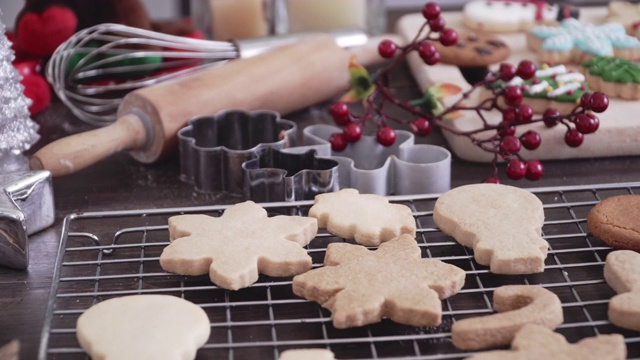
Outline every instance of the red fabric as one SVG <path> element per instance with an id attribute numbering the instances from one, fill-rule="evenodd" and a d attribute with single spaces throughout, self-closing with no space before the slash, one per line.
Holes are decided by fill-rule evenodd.
<path id="1" fill-rule="evenodd" d="M 32 103 L 29 109 L 32 116 L 37 114 L 44 110 L 51 102 L 51 91 L 49 85 L 43 76 L 35 74 L 23 76 L 21 82 L 24 87 L 24 94 L 27 98 L 31 99 Z"/>
<path id="2" fill-rule="evenodd" d="M 49 8 L 40 14 L 33 12 L 26 13 L 21 19 L 16 29 L 17 43 L 19 49 L 32 55 L 43 57 L 47 57 L 51 55 L 59 45 L 69 38 L 76 30 L 78 20 L 73 11 L 66 7 L 53 5 Z"/>

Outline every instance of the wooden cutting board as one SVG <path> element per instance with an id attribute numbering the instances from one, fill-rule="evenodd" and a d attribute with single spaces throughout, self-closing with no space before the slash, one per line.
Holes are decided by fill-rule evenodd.
<path id="1" fill-rule="evenodd" d="M 570 148 L 564 142 L 565 126 L 549 128 L 540 123 L 523 126 L 518 126 L 518 135 L 530 129 L 539 132 L 542 138 L 542 145 L 538 149 L 531 151 L 523 149 L 520 153 L 527 159 L 562 159 L 635 155 L 640 155 L 640 101 L 632 101 L 610 98 L 610 106 L 606 112 L 598 115 L 600 119 L 600 126 L 596 133 L 587 135 L 582 145 L 576 148 Z M 412 73 L 420 87 L 424 89 L 435 83 L 446 82 L 457 84 L 464 89 L 470 88 L 456 66 L 441 64 L 427 66 L 417 54 L 413 53 L 407 58 Z M 494 156 L 478 148 L 467 138 L 443 131 L 452 151 L 459 157 L 466 160 L 478 162 L 490 162 Z M 507 61 L 515 65 L 524 58 L 537 62 L 537 56 L 526 47 L 525 33 L 498 34 L 511 48 L 511 56 Z M 406 15 L 398 20 L 396 30 L 398 34 L 408 40 L 413 38 L 425 20 L 420 13 Z M 481 123 L 476 114 L 467 110 L 462 118 L 457 119 L 452 123 L 455 128 L 463 131 L 480 128 Z M 588 23 L 601 23 L 605 21 L 607 9 L 603 7 L 581 9 L 580 19 Z M 468 30 L 462 23 L 462 12 L 445 12 L 443 15 L 449 27 L 461 30 Z M 487 114 L 487 119 L 493 123 L 499 123 L 502 114 L 495 111 Z M 469 101 L 469 104 L 479 101 L 479 95 L 477 90 Z"/>

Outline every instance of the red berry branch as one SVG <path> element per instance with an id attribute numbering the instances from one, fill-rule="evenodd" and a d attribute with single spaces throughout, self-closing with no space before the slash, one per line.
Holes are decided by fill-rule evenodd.
<path id="1" fill-rule="evenodd" d="M 537 180 L 542 177 L 544 170 L 539 160 L 525 160 L 520 153 L 520 149 L 534 150 L 540 147 L 542 142 L 540 134 L 534 130 L 528 130 L 519 136 L 515 135 L 517 126 L 534 123 L 540 123 L 547 127 L 562 126 L 566 128 L 564 139 L 567 146 L 576 147 L 583 143 L 585 135 L 595 132 L 599 125 L 599 118 L 593 113 L 601 113 L 607 109 L 610 100 L 601 92 L 585 93 L 570 112 L 564 114 L 554 108 L 548 108 L 540 117 L 535 117 L 533 109 L 523 101 L 523 85 L 509 85 L 516 76 L 526 81 L 535 78 L 537 67 L 532 61 L 524 60 L 517 65 L 502 63 L 497 70 L 488 72 L 484 78 L 463 92 L 457 86 L 449 84 L 439 84 L 427 90 L 422 99 L 402 100 L 394 96 L 390 84 L 390 72 L 412 52 L 416 52 L 426 65 L 436 65 L 440 60 L 440 54 L 433 42 L 438 42 L 444 46 L 455 46 L 458 41 L 457 31 L 447 27 L 438 4 L 429 1 L 422 10 L 425 21 L 412 41 L 403 47 L 390 40 L 381 41 L 378 50 L 380 55 L 390 61 L 371 76 L 361 68 L 355 67 L 351 69 L 353 87 L 349 101 L 362 100 L 364 108 L 360 115 L 351 111 L 345 100 L 338 101 L 330 106 L 330 113 L 336 124 L 343 128 L 342 132 L 334 133 L 329 140 L 334 151 L 342 151 L 351 143 L 360 140 L 364 127 L 371 124 L 377 127 L 376 139 L 382 146 L 392 146 L 396 141 L 396 131 L 387 124 L 393 122 L 407 126 L 417 137 L 430 135 L 434 126 L 457 135 L 468 137 L 476 147 L 493 154 L 493 173 L 484 182 L 499 182 L 497 162 L 506 161 L 506 177 L 515 180 L 523 179 Z M 475 112 L 480 122 L 480 127 L 467 131 L 462 131 L 452 126 L 448 120 L 461 112 Z M 491 89 L 491 96 L 477 104 L 469 105 L 465 103 L 473 92 L 481 88 Z M 485 112 L 501 112 L 501 121 L 497 124 L 492 124 L 485 119 Z M 460 97 L 449 106 L 442 105 L 441 98 L 460 92 Z M 394 106 L 409 114 L 401 118 L 389 114 L 387 106 Z M 498 88 L 487 86 L 501 80 L 506 86 Z M 358 81 L 353 81 L 354 73 Z"/>

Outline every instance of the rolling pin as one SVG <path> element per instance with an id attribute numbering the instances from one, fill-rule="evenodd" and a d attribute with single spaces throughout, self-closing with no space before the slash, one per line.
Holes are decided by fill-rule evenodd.
<path id="1" fill-rule="evenodd" d="M 348 64 L 352 53 L 338 46 L 332 37 L 325 35 L 315 35 L 307 39 L 251 58 L 232 60 L 223 65 L 205 69 L 148 87 L 135 90 L 124 97 L 118 109 L 118 119 L 111 125 L 66 137 L 48 144 L 34 154 L 30 160 L 31 169 L 48 169 L 54 177 L 71 174 L 121 151 L 128 151 L 137 160 L 143 163 L 151 163 L 159 159 L 177 145 L 177 131 L 186 125 L 193 116 L 213 114 L 225 109 L 238 109 L 248 111 L 267 109 L 286 114 L 325 100 L 344 92 L 349 88 Z"/>

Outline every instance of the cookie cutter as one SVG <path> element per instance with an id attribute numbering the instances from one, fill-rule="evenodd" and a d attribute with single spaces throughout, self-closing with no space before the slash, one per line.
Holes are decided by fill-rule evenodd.
<path id="1" fill-rule="evenodd" d="M 245 174 L 245 195 L 250 199 L 257 202 L 289 201 L 310 200 L 320 193 L 339 191 L 338 170 L 339 162 L 333 159 L 316 156 L 316 150 L 310 149 L 301 153 L 291 153 L 272 148 L 264 148 L 257 157 L 242 164 Z"/>
<path id="2" fill-rule="evenodd" d="M 55 219 L 55 213 L 53 191 L 51 175 L 48 171 L 31 171 L 29 172 L 15 173 L 0 175 L 0 265 L 18 269 L 26 269 L 29 263 L 28 236 L 44 229 L 52 225 Z"/>
<path id="3" fill-rule="evenodd" d="M 379 144 L 374 136 L 363 135 L 359 141 L 351 144 L 341 152 L 332 152 L 330 143 L 326 140 L 334 133 L 341 132 L 340 128 L 330 125 L 319 124 L 306 127 L 303 131 L 303 146 L 284 150 L 289 152 L 304 151 L 315 148 L 320 156 L 327 156 L 340 162 L 339 175 L 340 188 L 348 187 L 357 189 L 362 193 L 369 193 L 381 195 L 391 195 L 433 194 L 444 193 L 450 189 L 451 181 L 451 153 L 443 147 L 427 144 L 415 144 L 415 137 L 411 132 L 403 130 L 396 130 L 396 141 L 392 146 L 386 147 Z"/>
<path id="4" fill-rule="evenodd" d="M 226 110 L 211 116 L 199 116 L 189 120 L 189 125 L 179 131 L 178 136 L 180 156 L 181 180 L 194 184 L 196 191 L 205 193 L 216 192 L 223 192 L 240 195 L 244 194 L 245 184 L 245 173 L 241 166 L 244 162 L 257 158 L 261 150 L 265 148 L 275 148 L 280 149 L 295 145 L 297 127 L 292 121 L 281 119 L 278 113 L 271 111 L 262 111 L 248 112 L 240 110 Z"/>

